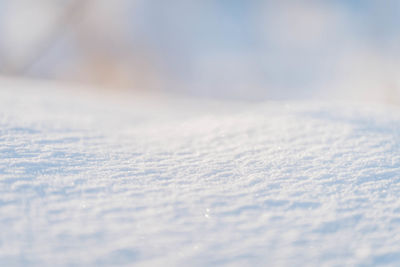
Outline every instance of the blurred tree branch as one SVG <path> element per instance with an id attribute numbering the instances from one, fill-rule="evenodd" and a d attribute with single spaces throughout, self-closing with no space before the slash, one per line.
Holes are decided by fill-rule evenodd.
<path id="1" fill-rule="evenodd" d="M 4 74 L 13 76 L 26 74 L 35 63 L 43 57 L 46 53 L 67 31 L 72 24 L 79 22 L 92 0 L 73 0 L 66 8 L 54 23 L 52 28 L 35 42 L 36 43 L 34 47 L 24 58 L 17 61 L 7 58 L 7 55 L 0 55 L 3 59 L 3 64 L 0 64 L 0 72 Z"/>

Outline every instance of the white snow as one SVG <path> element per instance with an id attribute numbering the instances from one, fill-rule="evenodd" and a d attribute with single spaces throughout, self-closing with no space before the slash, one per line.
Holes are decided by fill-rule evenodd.
<path id="1" fill-rule="evenodd" d="M 141 266 L 212 266 L 216 265 L 311 266 L 400 265 L 400 109 L 393 107 L 305 102 L 230 103 L 172 97 L 125 96 L 123 101 L 115 97 L 93 97 L 76 89 L 60 89 L 52 85 L 26 85 L 2 81 L 0 89 L 0 266 L 91 266 L 116 266 L 137 264 Z"/>

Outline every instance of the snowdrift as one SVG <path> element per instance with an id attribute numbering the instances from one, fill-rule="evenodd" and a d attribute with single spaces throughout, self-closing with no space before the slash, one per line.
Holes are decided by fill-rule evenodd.
<path id="1" fill-rule="evenodd" d="M 400 264 L 400 109 L 392 107 L 304 102 L 230 103 L 172 97 L 92 97 L 88 94 L 45 86 L 28 86 L 2 82 L 0 93 L 0 229 L 0 266 L 27 265 L 84 265 L 194 266 L 217 265 L 311 266 Z"/>

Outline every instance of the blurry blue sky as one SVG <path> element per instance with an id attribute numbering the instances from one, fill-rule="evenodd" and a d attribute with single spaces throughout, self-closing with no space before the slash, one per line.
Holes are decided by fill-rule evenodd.
<path id="1" fill-rule="evenodd" d="M 329 1 L 265 1 L 215 0 L 193 1 L 175 0 L 171 1 L 155 0 L 98 0 L 91 1 L 82 15 L 82 20 L 64 30 L 26 72 L 19 74 L 51 78 L 85 80 L 85 75 L 90 76 L 92 69 L 101 69 L 101 73 L 118 73 L 117 78 L 126 75 L 131 87 L 153 88 L 206 96 L 251 99 L 280 99 L 341 96 L 349 97 L 349 89 L 355 97 L 363 96 L 387 98 L 398 91 L 399 84 L 400 34 L 400 1 L 345 0 Z M 0 61 L 17 61 L 36 47 L 40 47 L 40 41 L 69 1 L 58 1 L 0 0 Z"/>

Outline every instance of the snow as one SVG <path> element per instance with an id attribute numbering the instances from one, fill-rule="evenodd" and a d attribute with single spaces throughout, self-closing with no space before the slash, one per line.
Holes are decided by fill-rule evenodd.
<path id="1" fill-rule="evenodd" d="M 267 265 L 275 266 L 400 265 L 400 111 L 397 107 L 309 102 L 274 102 L 252 103 L 219 102 L 170 96 L 105 95 L 93 97 L 90 92 L 44 84 L 36 85 L 1 81 L 0 86 L 0 246 L 0 266 L 71 266 L 119 266 L 136 264 L 143 266 Z"/>

